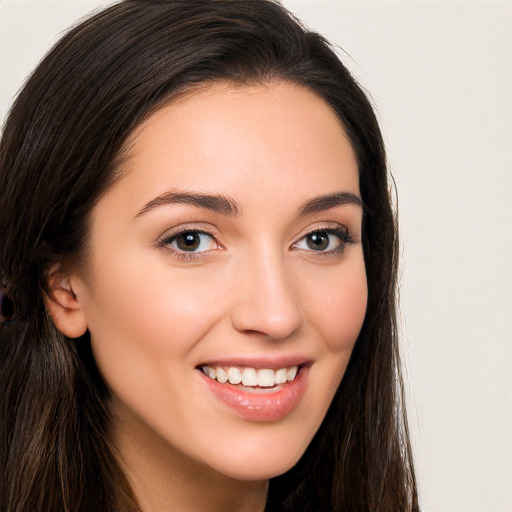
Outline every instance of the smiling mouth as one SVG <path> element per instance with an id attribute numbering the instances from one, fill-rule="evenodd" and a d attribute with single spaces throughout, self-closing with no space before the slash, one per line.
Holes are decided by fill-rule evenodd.
<path id="1" fill-rule="evenodd" d="M 314 361 L 304 360 L 299 364 L 296 357 L 294 361 L 266 362 L 261 360 L 247 363 L 255 366 L 247 366 L 240 362 L 215 362 L 199 364 L 196 368 L 200 373 L 202 381 L 206 384 L 209 391 L 215 398 L 246 420 L 257 422 L 273 422 L 283 420 L 297 408 L 308 388 L 309 378 L 309 369 Z M 291 366 L 279 366 L 287 363 Z"/>
<path id="2" fill-rule="evenodd" d="M 228 367 L 203 365 L 198 368 L 209 378 L 216 381 L 221 384 L 228 384 L 245 388 L 256 391 L 260 389 L 268 391 L 279 388 L 283 385 L 296 379 L 300 371 L 300 366 L 283 367 L 278 369 L 243 367 L 232 366 Z"/>

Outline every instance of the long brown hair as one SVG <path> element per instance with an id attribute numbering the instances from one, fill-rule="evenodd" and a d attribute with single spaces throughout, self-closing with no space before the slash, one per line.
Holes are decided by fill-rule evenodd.
<path id="1" fill-rule="evenodd" d="M 389 195 L 385 153 L 378 122 L 364 93 L 322 36 L 305 28 L 276 1 L 257 0 L 126 0 L 105 10 L 72 29 L 41 62 L 18 97 L 5 124 L 0 149 L 0 285 L 7 290 L 14 305 L 14 317 L 0 327 L 0 504 L 4 512 L 91 511 L 137 511 L 136 501 L 119 466 L 109 430 L 108 391 L 95 364 L 88 334 L 77 340 L 69 340 L 55 328 L 44 306 L 48 268 L 57 261 L 72 264 L 86 257 L 90 209 L 118 177 L 124 145 L 135 128 L 156 109 L 198 85 L 220 80 L 248 84 L 282 80 L 305 86 L 332 106 L 344 127 L 358 158 L 361 194 L 364 203 L 363 244 L 369 295 L 366 317 L 344 377 L 322 426 L 298 464 L 285 474 L 270 481 L 267 511 L 418 511 L 417 493 L 403 400 L 396 329 L 397 230 Z"/>

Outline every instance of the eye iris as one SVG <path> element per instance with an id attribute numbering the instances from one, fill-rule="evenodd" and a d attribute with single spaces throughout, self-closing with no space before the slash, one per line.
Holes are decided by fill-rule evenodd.
<path id="1" fill-rule="evenodd" d="M 187 251 L 192 251 L 198 248 L 200 244 L 200 238 L 199 234 L 195 233 L 185 233 L 181 235 L 176 239 L 177 246 L 180 250 Z"/>
<path id="2" fill-rule="evenodd" d="M 316 232 L 309 235 L 306 242 L 308 247 L 313 250 L 319 251 L 320 250 L 324 250 L 328 247 L 329 243 L 329 237 L 327 232 L 322 231 L 320 232 Z"/>

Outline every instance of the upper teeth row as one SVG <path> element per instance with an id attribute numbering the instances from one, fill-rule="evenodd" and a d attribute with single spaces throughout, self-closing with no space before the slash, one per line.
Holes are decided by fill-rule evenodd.
<path id="1" fill-rule="evenodd" d="M 202 366 L 203 372 L 211 378 L 216 380 L 220 383 L 224 383 L 228 382 L 235 385 L 240 384 L 247 386 L 272 387 L 279 384 L 283 384 L 294 380 L 298 372 L 298 366 L 294 366 L 286 368 L 281 368 L 277 370 L 267 369 L 263 369 L 230 367 L 226 369 L 221 367 Z"/>

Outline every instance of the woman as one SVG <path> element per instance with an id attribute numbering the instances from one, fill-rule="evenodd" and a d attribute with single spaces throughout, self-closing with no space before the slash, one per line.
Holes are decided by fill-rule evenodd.
<path id="1" fill-rule="evenodd" d="M 417 495 L 402 398 L 395 325 L 396 229 L 389 198 L 384 148 L 376 119 L 364 94 L 321 36 L 306 30 L 278 4 L 269 1 L 129 0 L 109 8 L 71 30 L 40 64 L 17 99 L 4 128 L 0 157 L 0 276 L 14 306 L 14 316 L 0 328 L 2 370 L 2 502 L 5 511 L 161 511 L 165 510 L 308 511 L 418 510 Z"/>

